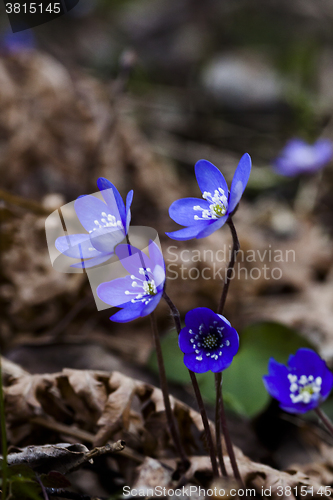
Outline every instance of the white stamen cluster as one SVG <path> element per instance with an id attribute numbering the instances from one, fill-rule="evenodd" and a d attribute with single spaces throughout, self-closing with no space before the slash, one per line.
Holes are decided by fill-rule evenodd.
<path id="1" fill-rule="evenodd" d="M 123 225 L 121 221 L 122 220 L 117 220 L 115 216 L 110 214 L 106 214 L 106 212 L 102 212 L 101 215 L 101 219 L 99 220 L 95 219 L 94 223 L 96 227 L 95 227 L 88 232 L 91 233 L 96 230 L 110 227 L 114 227 L 114 228 L 118 227 L 119 229 L 123 229 Z"/>
<path id="2" fill-rule="evenodd" d="M 201 217 L 194 215 L 194 220 L 206 220 L 217 219 L 225 215 L 227 211 L 228 205 L 228 200 L 223 189 L 219 188 L 215 190 L 213 195 L 209 192 L 205 191 L 201 196 L 210 203 L 209 209 L 203 208 L 199 205 L 193 206 L 193 211 L 201 211 Z"/>
<path id="3" fill-rule="evenodd" d="M 135 297 L 131 299 L 131 303 L 143 302 L 146 306 L 152 300 L 153 296 L 157 294 L 157 289 L 153 275 L 150 268 L 139 268 L 139 274 L 144 276 L 144 279 L 140 279 L 134 275 L 131 275 L 132 283 L 132 288 L 139 288 L 139 291 L 132 292 L 127 290 L 125 292 L 126 295 L 135 295 Z"/>
<path id="4" fill-rule="evenodd" d="M 227 339 L 223 345 L 223 341 L 222 343 L 223 336 L 222 332 L 225 327 L 219 326 L 215 326 L 219 323 L 215 320 L 212 325 L 210 325 L 208 335 L 205 331 L 204 324 L 199 325 L 199 333 L 195 333 L 192 329 L 188 330 L 191 336 L 190 341 L 194 350 L 197 355 L 195 360 L 202 361 L 202 357 L 204 350 L 209 352 L 206 352 L 206 356 L 216 360 L 222 355 L 222 350 L 216 351 L 216 349 L 222 349 L 224 345 L 228 346 L 231 344 Z M 210 351 L 211 351 L 214 350 L 213 355 Z"/>
<path id="5" fill-rule="evenodd" d="M 290 398 L 293 403 L 309 403 L 312 399 L 317 399 L 320 392 L 321 391 L 322 379 L 320 376 L 315 378 L 311 375 L 307 376 L 302 374 L 299 378 L 294 374 L 288 374 L 288 379 L 290 383 Z"/>

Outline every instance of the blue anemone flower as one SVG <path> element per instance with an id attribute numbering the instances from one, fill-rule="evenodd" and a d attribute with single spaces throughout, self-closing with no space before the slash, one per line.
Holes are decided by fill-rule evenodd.
<path id="1" fill-rule="evenodd" d="M 72 258 L 80 258 L 82 262 L 71 265 L 71 267 L 80 268 L 89 268 L 100 264 L 108 260 L 114 253 L 115 246 L 121 242 L 128 233 L 131 216 L 130 208 L 133 197 L 133 193 L 132 189 L 127 195 L 126 202 L 126 207 L 117 189 L 111 182 L 102 177 L 97 180 L 97 185 L 102 194 L 105 202 L 91 195 L 85 195 L 80 197 L 75 201 L 74 206 L 76 214 L 82 225 L 89 233 L 64 236 L 57 238 L 55 245 L 58 250 L 65 255 Z"/>
<path id="2" fill-rule="evenodd" d="M 223 226 L 229 217 L 235 210 L 241 198 L 249 178 L 251 167 L 251 158 L 247 153 L 242 156 L 234 175 L 229 193 L 227 184 L 222 174 L 219 169 L 207 160 L 199 160 L 195 166 L 195 173 L 198 184 L 202 192 L 202 199 L 196 198 L 186 198 L 175 201 L 169 208 L 169 215 L 175 222 L 184 226 L 189 226 L 177 231 L 165 233 L 171 238 L 177 240 L 188 240 L 194 238 L 202 238 L 208 236 L 218 229 Z"/>
<path id="3" fill-rule="evenodd" d="M 272 358 L 270 359 L 268 367 L 269 374 L 263 377 L 264 384 L 270 395 L 279 401 L 281 409 L 290 413 L 304 413 L 315 408 L 328 397 L 333 385 L 333 375 L 322 358 L 312 350 L 307 348 L 301 348 L 295 354 L 290 356 L 288 362 L 289 367 L 279 363 Z"/>
<path id="4" fill-rule="evenodd" d="M 295 176 L 299 174 L 316 172 L 330 162 L 333 156 L 333 143 L 328 139 L 319 139 L 312 145 L 311 145 L 300 139 L 291 139 L 281 152 L 279 157 L 275 160 L 273 165 L 274 169 L 278 174 L 286 176 Z"/>
<path id="5" fill-rule="evenodd" d="M 184 363 L 187 368 L 197 373 L 203 373 L 210 370 L 213 372 L 220 372 L 229 367 L 239 347 L 239 337 L 237 331 L 233 328 L 228 320 L 223 316 L 215 313 L 209 309 L 204 307 L 200 307 L 190 311 L 186 314 L 185 321 L 186 326 L 181 331 L 178 338 L 180 348 L 184 355 Z"/>
<path id="6" fill-rule="evenodd" d="M 149 254 L 149 258 L 141 251 L 137 248 L 130 245 L 119 245 L 116 249 L 116 253 L 123 266 L 131 275 L 100 284 L 97 288 L 97 295 L 103 301 L 112 306 L 121 307 L 122 309 L 109 318 L 113 321 L 123 323 L 148 315 L 155 309 L 161 298 L 163 291 L 165 280 L 165 263 L 161 252 L 156 244 L 151 240 L 148 246 Z"/>

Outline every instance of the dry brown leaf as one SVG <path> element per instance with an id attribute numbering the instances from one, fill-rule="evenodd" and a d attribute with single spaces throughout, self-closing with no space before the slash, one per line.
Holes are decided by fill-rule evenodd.
<path id="1" fill-rule="evenodd" d="M 16 465 L 27 465 L 39 473 L 47 473 L 50 471 L 56 471 L 62 474 L 67 474 L 77 469 L 87 462 L 93 463 L 93 459 L 101 455 L 108 453 L 114 453 L 124 450 L 124 443 L 118 442 L 90 450 L 85 446 L 79 443 L 72 444 L 70 443 L 58 443 L 54 445 L 29 446 L 22 449 L 18 448 L 13 452 L 8 454 L 7 461 L 9 466 Z"/>
<path id="2" fill-rule="evenodd" d="M 24 464 L 39 472 L 43 472 L 47 473 L 51 470 L 55 470 L 63 474 L 67 473 L 72 467 L 75 468 L 82 463 L 82 460 L 89 451 L 87 447 L 81 444 L 59 443 L 55 445 L 29 446 L 25 448 L 17 448 L 14 453 L 9 453 L 7 460 L 9 465 L 19 465 Z"/>
<path id="3" fill-rule="evenodd" d="M 319 451 L 321 451 L 316 461 L 312 463 L 302 464 L 295 464 L 287 468 L 289 472 L 293 473 L 298 470 L 302 472 L 312 478 L 316 478 L 318 482 L 324 484 L 329 485 L 333 485 L 333 458 L 332 447 L 328 445 L 323 442 L 321 442 Z"/>
<path id="4" fill-rule="evenodd" d="M 253 462 L 243 455 L 239 449 L 237 449 L 237 459 L 238 467 L 246 488 L 254 488 L 258 494 L 262 494 L 262 489 L 270 488 L 271 494 L 266 495 L 273 499 L 285 498 L 296 498 L 292 489 L 297 486 L 299 491 L 302 486 L 306 486 L 313 487 L 315 495 L 317 491 L 324 483 L 299 471 L 279 471 L 263 464 Z M 202 456 L 191 457 L 191 466 L 185 474 L 189 481 L 194 477 L 197 472 L 211 471 L 210 457 Z M 227 472 L 231 478 L 233 475 L 229 457 L 224 457 Z M 291 487 L 290 495 L 284 495 L 286 486 Z M 255 496 L 253 494 L 248 496 Z"/>
<path id="5" fill-rule="evenodd" d="M 9 313 L 19 327 L 30 330 L 46 326 L 57 321 L 58 317 L 58 311 L 54 299 L 60 295 L 69 296 L 76 293 L 85 281 L 85 275 L 60 273 L 52 267 L 45 239 L 45 219 L 32 214 L 25 214 L 21 217 L 2 225 L 2 239 L 9 242 L 8 247 L 2 254 L 2 273 L 10 285 L 10 302 Z M 43 311 L 39 314 L 32 318 L 27 312 L 31 307 L 44 304 Z"/>
<path id="6" fill-rule="evenodd" d="M 103 444 L 116 432 L 121 429 L 127 430 L 129 427 L 129 420 L 132 401 L 136 391 L 136 383 L 134 380 L 124 376 L 117 372 L 113 372 L 109 380 L 109 386 L 112 392 L 109 395 L 105 405 L 104 410 L 98 422 L 98 424 L 101 428 L 96 437 L 95 445 L 97 446 Z"/>
<path id="7" fill-rule="evenodd" d="M 68 385 L 72 388 L 74 393 L 76 396 L 76 401 L 80 401 L 82 405 L 86 408 L 91 415 L 90 418 L 95 419 L 99 418 L 105 407 L 107 396 L 105 384 L 107 383 L 107 378 L 103 379 L 94 373 L 87 370 L 83 372 L 80 370 L 74 370 L 64 369 L 63 372 L 67 381 L 68 379 Z"/>
<path id="8" fill-rule="evenodd" d="M 173 470 L 164 466 L 158 461 L 150 457 L 146 457 L 143 463 L 138 467 L 137 472 L 137 477 L 132 487 L 134 489 L 140 490 L 140 496 L 144 496 L 144 494 L 151 496 L 147 490 L 154 490 L 154 488 L 158 486 L 162 488 L 165 487 L 169 487 L 173 483 L 172 478 L 172 474 Z"/>
<path id="9" fill-rule="evenodd" d="M 38 416 L 44 413 L 39 396 L 39 395 L 48 390 L 52 387 L 52 377 L 41 375 L 32 375 L 28 374 L 15 379 L 14 383 L 12 382 L 6 390 L 6 418 L 9 423 L 14 419 L 15 422 L 25 422 L 34 416 Z"/>
<path id="10" fill-rule="evenodd" d="M 18 370 L 7 364 L 7 384 L 5 391 L 6 414 L 8 418 L 9 437 L 12 444 L 19 445 L 22 440 L 34 439 L 33 427 L 28 421 L 41 414 L 48 422 L 48 427 L 52 429 L 52 422 L 55 409 L 59 412 L 54 430 L 61 424 L 61 433 L 65 432 L 69 421 L 77 427 L 83 427 L 95 435 L 95 441 L 106 441 L 111 438 L 128 440 L 133 449 L 128 456 L 139 457 L 135 453 L 147 450 L 163 463 L 163 467 L 154 462 L 158 478 L 162 473 L 163 481 L 168 482 L 168 474 L 164 475 L 166 465 L 171 469 L 176 469 L 176 462 L 170 436 L 166 439 L 158 439 L 158 446 L 151 447 L 159 434 L 168 434 L 162 403 L 162 395 L 160 390 L 150 385 L 125 376 L 118 372 L 107 373 L 95 371 L 64 370 L 60 373 L 35 376 L 24 374 L 15 378 L 10 376 L 10 370 L 17 374 Z M 272 499 L 281 498 L 279 487 L 312 486 L 316 492 L 324 484 L 328 476 L 322 475 L 316 469 L 312 475 L 309 467 L 309 474 L 294 470 L 286 471 L 278 471 L 268 466 L 253 462 L 243 455 L 239 449 L 235 448 L 236 455 L 241 473 L 247 487 L 254 487 L 260 495 L 261 488 L 272 488 Z M 211 474 L 211 466 L 209 457 L 200 455 L 202 448 L 202 426 L 200 415 L 179 400 L 172 398 L 174 413 L 181 429 L 186 428 L 186 433 L 181 432 L 182 439 L 191 459 L 191 465 L 186 474 L 187 481 L 191 482 L 197 473 Z M 106 397 L 102 414 L 99 419 L 96 411 L 87 412 L 87 421 L 83 423 L 78 412 L 77 402 L 73 400 L 73 393 L 77 399 L 82 398 L 82 405 L 91 409 L 101 408 L 102 400 L 100 382 L 105 387 Z M 141 471 L 141 484 L 148 486 L 145 472 L 153 467 L 149 457 Z M 58 392 L 59 382 L 65 380 L 71 391 Z M 232 474 L 229 458 L 225 457 L 226 469 Z M 50 394 L 53 395 L 53 407 L 45 403 L 50 401 Z M 326 458 L 326 467 L 332 467 L 331 459 Z M 326 449 L 327 457 L 332 452 Z M 193 449 L 197 456 L 193 457 Z M 63 408 L 67 409 L 66 415 Z"/>
<path id="11" fill-rule="evenodd" d="M 1 356 L 1 360 L 0 358 L 1 364 L 2 374 L 4 381 L 5 385 L 7 383 L 7 379 L 10 378 L 15 379 L 29 374 L 27 371 L 23 370 L 20 366 Z"/>

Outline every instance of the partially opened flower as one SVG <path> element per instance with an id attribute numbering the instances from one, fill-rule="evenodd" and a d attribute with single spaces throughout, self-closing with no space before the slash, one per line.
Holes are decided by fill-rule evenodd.
<path id="1" fill-rule="evenodd" d="M 180 348 L 184 355 L 184 363 L 187 368 L 197 373 L 202 373 L 210 370 L 213 372 L 220 372 L 227 368 L 232 362 L 233 358 L 238 351 L 239 345 L 239 339 L 237 331 L 233 328 L 228 320 L 224 317 L 215 313 L 211 310 L 205 307 L 201 307 L 192 310 L 187 313 L 185 319 L 186 326 L 181 331 L 178 338 Z"/>
<path id="2" fill-rule="evenodd" d="M 109 318 L 116 322 L 127 322 L 148 315 L 155 309 L 161 298 L 163 291 L 165 280 L 165 265 L 163 257 L 157 245 L 151 240 L 148 247 L 149 253 L 149 257 L 137 248 L 130 245 L 119 245 L 116 249 L 116 253 L 125 269 L 129 272 L 128 276 L 103 283 L 97 287 L 97 295 L 103 301 L 112 306 L 121 307 L 122 309 Z"/>
<path id="3" fill-rule="evenodd" d="M 201 160 L 196 163 L 195 168 L 195 173 L 198 184 L 202 192 L 202 199 L 196 198 L 186 198 L 175 201 L 170 207 L 169 212 L 170 217 L 177 223 L 188 227 L 173 232 L 165 233 L 171 238 L 177 240 L 188 240 L 194 238 L 202 238 L 209 235 L 224 225 L 227 220 L 236 208 L 241 198 L 248 181 L 251 169 L 251 158 L 247 153 L 242 156 L 234 175 L 229 193 L 227 184 L 222 174 L 219 169 L 207 160 Z"/>
<path id="4" fill-rule="evenodd" d="M 320 139 L 311 145 L 300 139 L 293 139 L 289 141 L 281 152 L 280 156 L 274 161 L 273 167 L 278 174 L 286 176 L 295 176 L 299 174 L 310 173 L 318 171 L 331 161 L 333 154 L 333 146 L 331 141 L 327 139 Z"/>
<path id="5" fill-rule="evenodd" d="M 58 250 L 65 255 L 72 258 L 81 259 L 80 263 L 71 265 L 71 267 L 82 267 L 89 268 L 107 261 L 114 253 L 115 246 L 121 242 L 127 235 L 131 217 L 130 208 L 133 197 L 133 191 L 128 192 L 126 200 L 126 208 L 119 193 L 116 188 L 111 182 L 104 178 L 99 178 L 97 182 L 98 187 L 102 193 L 105 202 L 91 195 L 80 196 L 75 202 L 74 206 L 76 214 L 82 225 L 88 233 L 64 236 L 57 238 L 55 245 Z"/>
<path id="6" fill-rule="evenodd" d="M 333 375 L 322 358 L 316 353 L 310 349 L 304 348 L 300 348 L 295 354 L 290 356 L 288 362 L 288 366 L 279 363 L 272 358 L 270 359 L 268 369 L 269 373 L 263 379 L 266 388 L 270 395 L 279 401 L 281 409 L 291 413 L 304 413 L 315 408 L 328 397 L 333 385 Z"/>

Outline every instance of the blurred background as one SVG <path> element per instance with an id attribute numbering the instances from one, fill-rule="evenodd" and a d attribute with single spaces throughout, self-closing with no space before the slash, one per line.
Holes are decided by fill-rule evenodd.
<path id="1" fill-rule="evenodd" d="M 333 357 L 333 196 L 333 172 L 331 163 L 312 175 L 279 176 L 271 166 L 288 139 L 298 137 L 310 143 L 319 138 L 333 139 L 333 3 L 329 0 L 225 0 L 121 0 L 82 0 L 69 14 L 30 30 L 12 36 L 2 3 L 0 7 L 0 154 L 1 188 L 0 196 L 2 269 L 0 292 L 1 324 L 0 346 L 3 354 L 33 373 L 51 372 L 66 367 L 115 370 L 158 384 L 148 319 L 121 325 L 109 322 L 110 310 L 97 312 L 85 274 L 58 274 L 50 265 L 43 226 L 47 215 L 80 195 L 96 192 L 96 179 L 102 175 L 115 184 L 123 197 L 133 188 L 132 224 L 153 226 L 159 232 L 168 271 L 168 291 L 183 316 L 189 309 L 203 305 L 215 309 L 223 285 L 213 272 L 228 265 L 207 257 L 193 262 L 181 251 L 216 251 L 232 244 L 227 227 L 205 239 L 186 242 L 173 242 L 163 233 L 178 229 L 167 213 L 172 201 L 185 196 L 201 196 L 194 175 L 194 163 L 203 157 L 218 166 L 230 183 L 240 157 L 247 151 L 253 159 L 253 172 L 234 221 L 243 251 L 255 250 L 255 261 L 240 260 L 236 278 L 231 284 L 225 313 L 241 336 L 241 352 L 225 375 L 225 391 L 235 443 L 253 458 L 283 467 L 292 463 L 312 460 L 318 453 L 318 429 L 283 414 L 269 398 L 261 382 L 270 355 L 283 362 L 300 346 L 312 346 L 332 365 Z M 170 382 L 177 396 L 195 406 L 167 307 L 161 303 L 157 310 Z M 202 377 L 201 382 L 207 401 L 212 402 L 214 390 L 210 377 Z M 201 270 L 209 266 L 211 279 L 203 279 Z M 281 260 L 275 261 L 269 251 L 280 251 Z M 270 275 L 273 268 L 280 269 L 278 280 Z M 333 403 L 327 402 L 327 411 L 333 415 Z M 277 430 L 273 438 L 269 430 L 273 424 Z M 262 271 L 265 264 L 270 270 L 266 277 Z M 249 275 L 254 266 L 260 272 Z"/>

